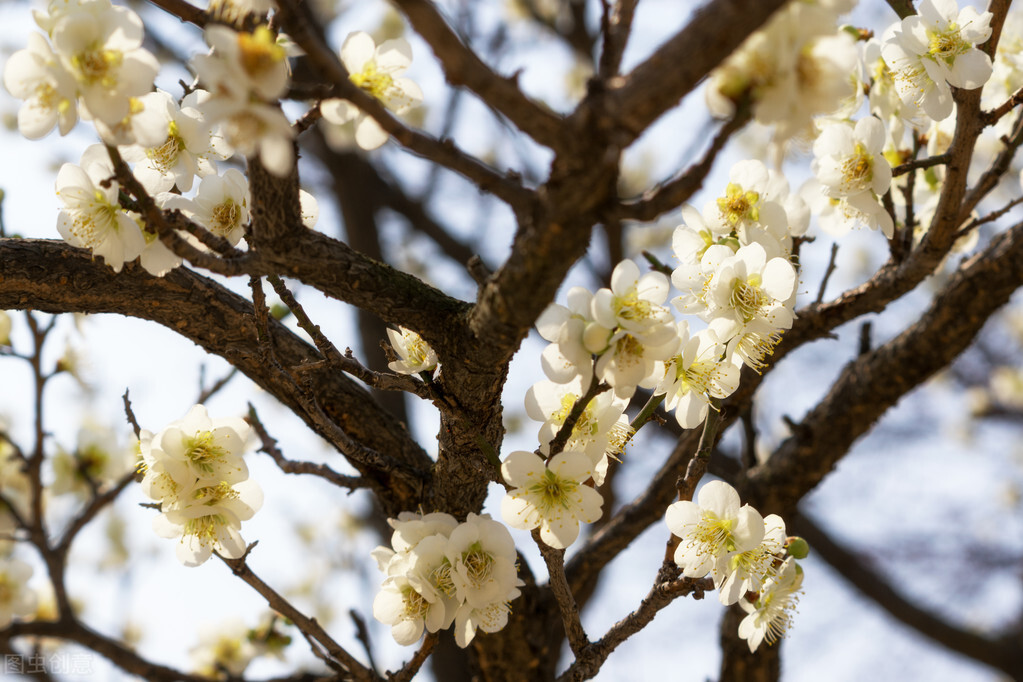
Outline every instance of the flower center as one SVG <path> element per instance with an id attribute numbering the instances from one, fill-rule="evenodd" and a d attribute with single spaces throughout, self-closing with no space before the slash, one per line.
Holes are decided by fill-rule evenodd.
<path id="1" fill-rule="evenodd" d="M 845 160 L 842 166 L 843 180 L 843 189 L 847 191 L 865 189 L 866 185 L 871 182 L 873 174 L 873 157 L 859 141 L 855 146 L 855 152 Z"/>
<path id="2" fill-rule="evenodd" d="M 217 485 L 204 487 L 197 489 L 192 495 L 193 499 L 197 501 L 201 501 L 204 506 L 212 507 L 219 505 L 228 500 L 239 498 L 239 493 L 232 487 L 227 482 L 221 481 Z"/>
<path id="3" fill-rule="evenodd" d="M 549 469 L 545 469 L 542 480 L 529 487 L 529 492 L 538 499 L 538 506 L 543 516 L 549 516 L 551 511 L 557 508 L 565 509 L 569 508 L 568 496 L 579 486 L 578 482 L 568 479 L 559 478 L 556 474 Z"/>
<path id="4" fill-rule="evenodd" d="M 120 51 L 94 48 L 76 54 L 71 58 L 71 63 L 78 75 L 80 80 L 90 85 L 98 84 L 104 87 L 113 87 L 116 83 L 116 76 L 113 72 L 120 66 L 123 60 L 123 55 Z"/>
<path id="5" fill-rule="evenodd" d="M 717 200 L 718 207 L 728 224 L 734 226 L 741 222 L 748 221 L 755 222 L 759 220 L 759 193 L 750 191 L 744 191 L 742 187 L 733 183 L 729 183 L 726 188 L 726 196 Z"/>
<path id="6" fill-rule="evenodd" d="M 184 526 L 183 536 L 195 536 L 203 546 L 216 542 L 219 528 L 227 525 L 227 521 L 221 514 L 212 514 L 189 519 Z"/>
<path id="7" fill-rule="evenodd" d="M 708 511 L 701 509 L 701 519 L 690 536 L 689 547 L 700 546 L 701 552 L 715 556 L 734 547 L 731 531 L 734 521 L 730 519 L 723 519 Z"/>
<path id="8" fill-rule="evenodd" d="M 491 575 L 494 559 L 492 555 L 484 551 L 478 542 L 470 547 L 469 551 L 463 554 L 463 562 L 466 568 L 468 577 L 471 583 L 476 587 L 480 587 L 489 580 Z"/>
<path id="9" fill-rule="evenodd" d="M 430 607 L 430 603 L 410 585 L 407 585 L 402 588 L 402 594 L 404 602 L 404 611 L 403 615 L 405 619 L 414 620 L 425 619 Z"/>
<path id="10" fill-rule="evenodd" d="M 152 161 L 154 167 L 163 173 L 168 173 L 175 164 L 180 153 L 186 147 L 184 139 L 181 137 L 179 128 L 175 122 L 171 121 L 168 127 L 168 136 L 164 143 L 158 147 L 146 149 L 146 156 Z"/>
<path id="11" fill-rule="evenodd" d="M 929 43 L 928 55 L 936 61 L 941 60 L 951 67 L 958 56 L 963 54 L 973 47 L 961 37 L 959 28 L 955 23 L 951 23 L 946 30 L 934 33 L 928 31 Z"/>
<path id="12" fill-rule="evenodd" d="M 770 304 L 772 298 L 766 294 L 760 286 L 760 275 L 753 274 L 746 280 L 736 279 L 732 285 L 732 290 L 729 302 L 745 323 L 751 322 L 759 315 L 763 308 Z"/>
<path id="13" fill-rule="evenodd" d="M 358 87 L 372 95 L 378 99 L 384 100 L 388 92 L 393 87 L 393 79 L 389 74 L 378 71 L 375 62 L 371 61 L 365 65 L 360 73 L 350 74 L 350 80 Z"/>
<path id="14" fill-rule="evenodd" d="M 274 34 L 265 26 L 260 26 L 252 33 L 239 33 L 238 38 L 239 55 L 241 64 L 248 75 L 254 78 L 263 76 L 286 58 L 286 53 L 283 47 L 277 45 Z"/>
<path id="15" fill-rule="evenodd" d="M 649 319 L 653 313 L 653 306 L 649 301 L 639 298 L 637 293 L 634 288 L 628 291 L 624 296 L 616 296 L 614 299 L 614 309 L 616 316 L 622 319 L 632 321 L 641 321 Z"/>
<path id="16" fill-rule="evenodd" d="M 193 437 L 186 439 L 186 450 L 185 454 L 194 467 L 207 474 L 213 473 L 215 463 L 223 461 L 227 454 L 225 449 L 214 444 L 212 432 L 197 432 Z"/>
<path id="17" fill-rule="evenodd" d="M 766 358 L 773 354 L 775 348 L 780 342 L 782 335 L 782 330 L 774 330 L 766 335 L 750 331 L 741 336 L 735 352 L 743 359 L 745 364 L 754 369 L 759 375 L 766 367 Z"/>
<path id="18" fill-rule="evenodd" d="M 212 209 L 211 230 L 220 236 L 225 237 L 236 228 L 240 219 L 240 208 L 231 198 L 224 199 L 226 200 Z"/>

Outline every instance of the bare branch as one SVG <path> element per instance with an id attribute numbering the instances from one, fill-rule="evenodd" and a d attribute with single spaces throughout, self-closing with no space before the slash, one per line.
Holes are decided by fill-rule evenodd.
<path id="1" fill-rule="evenodd" d="M 677 208 L 700 189 L 717 156 L 734 134 L 751 120 L 751 108 L 747 103 L 738 107 L 735 115 L 724 124 L 715 136 L 710 146 L 701 160 L 676 178 L 647 192 L 637 200 L 632 200 L 611 211 L 614 218 L 635 220 L 643 222 L 654 220 L 662 214 Z"/>
<path id="2" fill-rule="evenodd" d="M 579 610 L 566 578 L 564 560 L 565 549 L 556 549 L 549 546 L 541 539 L 539 530 L 533 529 L 532 536 L 544 559 L 550 576 L 550 587 L 557 601 L 562 621 L 572 651 L 578 658 L 590 643 L 581 623 Z"/>
<path id="3" fill-rule="evenodd" d="M 519 88 L 516 78 L 505 78 L 497 74 L 481 61 L 474 51 L 464 44 L 447 23 L 433 3 L 425 0 L 396 0 L 395 4 L 403 11 L 413 27 L 431 47 L 442 65 L 448 82 L 456 86 L 464 85 L 474 92 L 491 108 L 503 115 L 538 143 L 551 148 L 559 148 L 563 142 L 563 125 L 559 116 L 527 97 Z"/>
<path id="4" fill-rule="evenodd" d="M 206 12 L 201 9 L 190 4 L 184 0 L 148 0 L 153 4 L 173 15 L 177 17 L 183 22 L 191 23 L 201 28 L 204 28 L 208 19 Z"/>
<path id="5" fill-rule="evenodd" d="M 623 131 L 626 143 L 636 139 L 659 117 L 674 106 L 744 41 L 748 35 L 763 25 L 787 0 L 718 0 L 697 10 L 689 24 L 660 47 L 645 61 L 616 83 L 612 82 L 609 89 L 596 106 L 612 116 L 617 127 Z"/>
<path id="6" fill-rule="evenodd" d="M 1000 670 L 1012 678 L 1020 678 L 1023 673 L 1023 655 L 1019 648 L 1019 631 L 1008 632 L 996 637 L 979 634 L 975 629 L 958 627 L 916 605 L 893 588 L 889 580 L 862 558 L 862 552 L 853 551 L 841 545 L 816 523 L 804 514 L 796 514 L 788 520 L 789 527 L 809 543 L 815 555 L 823 559 L 861 593 L 902 623 L 946 648 Z"/>
<path id="7" fill-rule="evenodd" d="M 705 591 L 713 590 L 713 581 L 708 578 L 696 579 L 682 578 L 669 582 L 662 582 L 655 584 L 636 610 L 618 622 L 599 640 L 588 646 L 571 666 L 558 678 L 558 682 L 574 682 L 589 679 L 596 675 L 604 661 L 617 647 L 629 637 L 642 629 L 664 608 L 677 598 L 690 595 L 695 599 L 702 599 Z"/>
<path id="8" fill-rule="evenodd" d="M 833 468 L 855 440 L 865 433 L 882 414 L 905 394 L 947 365 L 970 343 L 988 318 L 1023 284 L 1023 224 L 1018 224 L 994 239 L 989 246 L 961 266 L 921 319 L 884 346 L 859 356 L 847 366 L 824 399 L 803 419 L 794 432 L 763 465 L 752 471 L 747 489 L 740 491 L 751 504 L 764 513 L 785 514 Z"/>
<path id="9" fill-rule="evenodd" d="M 364 682 L 375 682 L 381 679 L 374 672 L 361 664 L 329 635 L 316 620 L 305 615 L 258 577 L 247 564 L 244 557 L 240 559 L 229 559 L 220 557 L 235 575 L 255 589 L 266 601 L 270 607 L 293 622 L 302 632 L 307 634 L 324 647 L 328 654 L 343 667 L 353 680 Z"/>
<path id="10" fill-rule="evenodd" d="M 528 213 L 533 202 L 533 193 L 514 179 L 500 173 L 458 148 L 449 140 L 439 140 L 408 128 L 394 116 L 375 98 L 353 84 L 337 55 L 324 44 L 315 28 L 315 20 L 309 13 L 309 5 L 291 0 L 282 0 L 278 3 L 282 22 L 289 34 L 306 53 L 318 76 L 335 87 L 338 95 L 350 101 L 371 117 L 400 144 L 410 151 L 463 175 L 484 191 L 490 192 L 507 203 L 518 213 Z"/>
<path id="11" fill-rule="evenodd" d="M 261 445 L 260 450 L 268 454 L 283 472 L 291 474 L 307 474 L 320 477 L 339 487 L 353 489 L 368 487 L 370 483 L 362 476 L 357 477 L 342 475 L 325 465 L 306 461 L 298 461 L 287 459 L 277 446 L 276 441 L 268 433 L 259 418 L 254 407 L 250 402 L 248 420 L 260 439 Z"/>

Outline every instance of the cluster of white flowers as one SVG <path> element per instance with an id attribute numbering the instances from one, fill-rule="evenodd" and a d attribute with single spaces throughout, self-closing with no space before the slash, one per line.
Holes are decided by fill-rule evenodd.
<path id="1" fill-rule="evenodd" d="M 855 93 L 850 74 L 856 72 L 857 52 L 852 37 L 837 27 L 838 16 L 854 7 L 854 0 L 808 0 L 789 3 L 775 14 L 764 28 L 754 33 L 712 74 L 707 92 L 708 108 L 717 116 L 731 116 L 736 105 L 748 97 L 752 100 L 753 112 L 757 121 L 775 127 L 777 137 L 783 140 L 805 131 L 810 125 L 812 116 L 831 112 L 843 105 L 855 107 Z"/>
<path id="2" fill-rule="evenodd" d="M 422 102 L 423 94 L 417 83 L 402 75 L 412 63 L 411 45 L 403 38 L 388 40 L 377 47 L 371 35 L 361 31 L 351 33 L 344 42 L 339 54 L 352 83 L 377 99 L 389 109 L 400 115 Z M 348 147 L 350 138 L 363 150 L 375 150 L 387 141 L 388 135 L 373 118 L 367 115 L 349 101 L 335 98 L 321 102 L 322 118 L 329 124 L 325 128 L 327 140 L 336 148 Z"/>
<path id="3" fill-rule="evenodd" d="M 140 438 L 141 470 L 145 472 L 141 487 L 146 495 L 160 504 L 161 513 L 153 519 L 153 528 L 160 537 L 180 538 L 176 550 L 177 557 L 185 566 L 196 566 L 205 562 L 214 550 L 226 558 L 240 558 L 247 547 L 240 534 L 241 522 L 250 519 L 262 505 L 263 495 L 257 483 L 249 478 L 248 468 L 242 458 L 250 433 L 250 426 L 240 418 L 210 419 L 204 406 L 196 404 L 183 419 L 173 422 L 156 434 L 143 430 Z"/>
<path id="4" fill-rule="evenodd" d="M 665 404 L 683 428 L 695 428 L 705 420 L 713 400 L 725 398 L 737 389 L 742 365 L 761 371 L 784 331 L 792 326 L 797 273 L 790 259 L 793 237 L 805 233 L 810 215 L 804 202 L 790 191 L 784 178 L 758 161 L 743 161 L 733 167 L 725 193 L 701 212 L 688 205 L 683 210 L 684 223 L 676 229 L 672 243 L 680 264 L 669 279 L 683 293 L 672 301 L 679 311 L 700 316 L 708 328 L 691 334 L 688 321 L 677 322 L 668 306 L 669 278 L 658 271 L 642 274 L 633 260 L 622 261 L 612 272 L 611 286 L 593 293 L 579 286 L 568 290 L 566 306 L 551 304 L 536 322 L 540 335 L 550 343 L 542 354 L 542 366 L 550 381 L 537 383 L 525 398 L 528 416 L 542 423 L 539 452 L 549 460 L 528 452 L 510 453 L 502 467 L 503 480 L 512 488 L 502 504 L 503 519 L 515 528 L 539 529 L 543 541 L 562 549 L 577 539 L 580 521 L 591 522 L 600 517 L 602 497 L 591 487 L 603 484 L 610 458 L 620 454 L 634 432 L 624 411 L 638 386 L 665 396 Z M 584 405 L 561 452 L 551 453 L 550 446 L 576 403 L 596 381 L 609 387 Z"/>
<path id="5" fill-rule="evenodd" d="M 469 514 L 465 522 L 460 523 L 451 515 L 444 513 L 421 514 L 405 512 L 387 522 L 394 529 L 390 548 L 379 546 L 372 554 L 386 577 L 373 605 L 374 616 L 383 623 L 391 625 L 393 638 L 401 645 L 410 645 L 419 640 L 424 630 L 434 632 L 454 626 L 455 641 L 461 647 L 467 647 L 479 629 L 489 633 L 502 629 L 507 622 L 511 601 L 518 597 L 522 582 L 517 576 L 516 553 L 513 541 L 506 528 L 486 515 Z"/>
<path id="6" fill-rule="evenodd" d="M 802 582 L 802 570 L 788 550 L 803 557 L 806 551 L 797 544 L 789 545 L 783 520 L 775 514 L 765 517 L 748 505 L 740 505 L 740 497 L 733 487 L 719 481 L 710 481 L 700 489 L 696 502 L 680 501 L 669 506 L 665 520 L 672 533 L 680 539 L 673 558 L 688 578 L 701 578 L 711 574 L 722 605 L 738 604 L 749 614 L 739 625 L 739 635 L 747 641 L 752 652 L 765 640 L 771 645 L 787 630 Z"/>
<path id="7" fill-rule="evenodd" d="M 990 20 L 992 15 L 968 6 L 959 11 L 956 0 L 921 0 L 916 13 L 887 28 L 882 38 L 881 54 L 892 75 L 894 87 L 903 104 L 918 108 L 930 118 L 939 121 L 952 115 L 953 103 L 950 86 L 973 90 L 983 85 L 992 74 L 991 58 L 975 46 L 986 42 L 991 35 Z"/>
<path id="8" fill-rule="evenodd" d="M 294 144 L 291 126 L 276 101 L 287 92 L 290 81 L 286 48 L 278 42 L 278 36 L 265 25 L 257 26 L 252 32 L 238 31 L 223 25 L 211 24 L 205 30 L 206 40 L 212 49 L 210 54 L 193 57 L 191 65 L 200 82 L 210 95 L 199 105 L 207 119 L 220 125 L 225 140 L 235 151 L 251 159 L 258 156 L 264 168 L 282 177 L 291 171 L 294 161 Z"/>
<path id="9" fill-rule="evenodd" d="M 47 35 L 31 34 L 26 48 L 11 56 L 4 69 L 4 85 L 12 95 L 25 101 L 18 114 L 18 126 L 22 134 L 31 139 L 43 137 L 56 126 L 63 136 L 74 126 L 80 115 L 108 127 L 117 127 L 131 113 L 134 100 L 151 91 L 159 66 L 155 57 L 142 47 L 143 25 L 138 15 L 126 8 L 112 5 L 109 0 L 51 0 L 46 10 L 34 12 L 36 23 Z"/>

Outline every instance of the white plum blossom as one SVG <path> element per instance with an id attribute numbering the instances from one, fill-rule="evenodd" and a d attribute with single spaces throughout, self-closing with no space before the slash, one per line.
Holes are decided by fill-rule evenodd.
<path id="1" fill-rule="evenodd" d="M 25 101 L 18 112 L 18 129 L 27 139 L 39 139 L 57 127 L 61 135 L 66 135 L 78 121 L 77 91 L 74 79 L 59 63 L 44 36 L 37 33 L 29 34 L 27 47 L 12 54 L 4 66 L 3 77 L 4 86 L 14 97 Z"/>
<path id="2" fill-rule="evenodd" d="M 633 433 L 625 411 L 629 401 L 606 390 L 597 394 L 584 408 L 565 445 L 566 450 L 586 452 L 594 467 L 594 481 L 597 486 L 602 484 L 608 468 L 608 458 L 620 454 Z M 550 444 L 560 430 L 576 402 L 586 392 L 577 378 L 565 384 L 560 384 L 550 381 L 542 381 L 535 384 L 526 392 L 525 403 L 527 415 L 533 420 L 543 422 L 538 435 L 541 453 L 546 455 L 549 451 Z"/>
<path id="3" fill-rule="evenodd" d="M 811 207 L 818 220 L 818 224 L 825 233 L 837 237 L 844 235 L 857 225 L 862 225 L 874 230 L 879 230 L 890 240 L 894 235 L 894 222 L 890 214 L 876 199 L 865 193 L 851 197 L 843 197 L 839 198 L 829 197 L 825 189 L 816 178 L 810 178 L 801 189 L 801 193 Z"/>
<path id="4" fill-rule="evenodd" d="M 775 576 L 765 583 L 754 602 L 750 602 L 744 598 L 738 602 L 748 615 L 741 621 L 738 630 L 739 637 L 747 640 L 750 651 L 754 652 L 766 640 L 769 646 L 785 635 L 790 625 L 793 611 L 798 601 L 803 579 L 803 571 L 793 558 L 789 558 L 784 563 Z"/>
<path id="5" fill-rule="evenodd" d="M 593 476 L 593 466 L 586 453 L 570 451 L 559 453 L 546 462 L 534 453 L 516 450 L 507 456 L 501 467 L 502 477 L 512 488 L 502 500 L 502 519 L 512 527 L 527 530 L 539 527 L 541 540 L 553 548 L 564 549 L 578 538 L 580 522 L 591 523 L 600 518 L 603 499 L 593 488 L 584 485 L 585 481 Z"/>
<path id="6" fill-rule="evenodd" d="M 886 138 L 883 122 L 872 116 L 859 120 L 854 128 L 842 123 L 835 123 L 825 126 L 813 147 L 815 158 L 813 165 L 820 191 L 829 199 L 830 208 L 821 199 L 807 197 L 818 206 L 818 212 L 834 216 L 834 220 L 826 219 L 821 223 L 826 231 L 845 231 L 849 226 L 835 225 L 835 220 L 864 224 L 873 229 L 880 229 L 889 239 L 894 233 L 894 223 L 880 202 L 880 196 L 887 192 L 892 182 L 891 167 L 883 155 Z"/>
<path id="7" fill-rule="evenodd" d="M 856 70 L 857 53 L 853 40 L 846 32 L 837 29 L 838 17 L 846 8 L 835 3 L 811 2 L 795 2 L 778 11 L 762 29 L 755 32 L 711 75 L 707 95 L 708 108 L 716 117 L 732 116 L 737 104 L 750 97 L 756 121 L 775 128 L 775 139 L 784 141 L 809 129 L 812 115 L 832 113 L 853 93 L 852 75 Z"/>
<path id="8" fill-rule="evenodd" d="M 291 125 L 279 107 L 259 102 L 223 97 L 212 97 L 203 104 L 202 112 L 211 124 L 219 124 L 224 141 L 236 152 L 251 160 L 257 159 L 268 171 L 282 178 L 291 171 L 294 160 L 294 139 Z"/>
<path id="9" fill-rule="evenodd" d="M 225 239 L 233 246 L 238 244 L 245 232 L 245 228 L 249 221 L 249 209 L 250 201 L 248 181 L 244 174 L 236 169 L 229 169 L 222 175 L 207 175 L 200 181 L 195 197 L 190 199 L 178 196 L 169 197 L 166 201 L 164 208 L 181 210 L 185 215 L 214 234 Z"/>
<path id="10" fill-rule="evenodd" d="M 60 449 L 52 461 L 55 477 L 50 489 L 53 494 L 72 493 L 84 499 L 90 495 L 94 489 L 105 489 L 133 470 L 134 454 L 119 438 L 110 426 L 99 424 L 91 420 L 86 420 L 78 431 L 76 447 L 72 453 Z"/>
<path id="11" fill-rule="evenodd" d="M 722 319 L 732 322 L 737 332 L 739 327 L 757 320 L 762 320 L 774 328 L 787 329 L 791 327 L 794 316 L 790 308 L 790 302 L 794 294 L 797 279 L 795 269 L 786 259 L 779 257 L 769 259 L 763 247 L 758 243 L 752 243 L 741 248 L 719 264 L 706 289 L 705 303 L 708 309 L 700 315 L 707 321 Z M 735 334 L 718 332 L 722 340 L 728 340 Z"/>
<path id="12" fill-rule="evenodd" d="M 352 83 L 376 98 L 389 109 L 400 115 L 417 105 L 423 100 L 423 93 L 417 83 L 402 75 L 412 63 L 411 47 L 407 41 L 401 38 L 386 41 L 378 46 L 369 34 L 360 31 L 351 33 L 342 45 L 340 56 Z M 321 112 L 325 121 L 338 127 L 354 120 L 356 144 L 364 150 L 375 150 L 387 141 L 388 135 L 373 118 L 367 115 L 349 101 L 340 99 L 329 99 L 321 102 Z"/>
<path id="13" fill-rule="evenodd" d="M 654 388 L 663 376 L 665 371 L 664 364 L 676 351 L 679 341 L 673 325 L 664 325 L 647 334 L 634 334 L 624 329 L 620 329 L 614 333 L 595 363 L 594 372 L 597 379 L 610 385 L 619 397 L 630 398 L 637 388 Z"/>
<path id="14" fill-rule="evenodd" d="M 259 652 L 249 637 L 251 629 L 239 618 L 233 618 L 226 621 L 213 624 L 209 623 L 199 626 L 199 644 L 189 651 L 196 673 L 215 679 L 220 677 L 224 670 L 236 676 L 241 676 L 252 660 Z"/>
<path id="15" fill-rule="evenodd" d="M 876 198 L 889 190 L 892 178 L 891 167 L 883 155 L 886 135 L 883 123 L 876 117 L 869 116 L 859 120 L 854 127 L 840 123 L 835 123 L 825 126 L 813 145 L 815 174 L 830 197 L 849 197 L 870 191 Z"/>
<path id="16" fill-rule="evenodd" d="M 542 352 L 541 363 L 545 374 L 555 383 L 567 383 L 578 377 L 584 384 L 588 384 L 593 375 L 593 354 L 605 351 L 613 331 L 592 319 L 592 308 L 593 294 L 582 287 L 572 287 L 567 293 L 566 299 L 567 307 L 554 303 L 550 304 L 535 322 L 541 337 L 552 343 Z"/>
<path id="17" fill-rule="evenodd" d="M 289 83 L 287 59 L 287 50 L 277 42 L 277 36 L 265 25 L 260 25 L 253 32 L 237 31 L 221 24 L 211 24 L 205 28 L 205 37 L 212 50 L 212 54 L 195 56 L 191 64 L 206 88 L 217 97 L 226 97 L 247 102 L 253 96 L 267 102 L 272 102 L 285 94 Z"/>
<path id="18" fill-rule="evenodd" d="M 138 15 L 126 8 L 103 2 L 92 2 L 69 7 L 54 24 L 51 33 L 54 51 L 64 68 L 75 80 L 80 102 L 90 116 L 112 127 L 130 114 L 131 98 L 140 97 L 151 90 L 160 65 L 151 53 L 141 47 L 143 38 L 143 25 Z"/>
<path id="19" fill-rule="evenodd" d="M 979 12 L 971 5 L 959 10 L 956 0 L 922 0 L 917 8 L 917 13 L 890 27 L 883 36 L 881 54 L 892 72 L 896 90 L 903 102 L 918 107 L 934 120 L 943 120 L 952 113 L 953 102 L 949 86 L 973 90 L 983 85 L 992 74 L 991 57 L 976 48 L 991 36 L 991 12 Z"/>
<path id="20" fill-rule="evenodd" d="M 737 238 L 731 236 L 732 226 L 726 221 L 717 220 L 707 221 L 695 207 L 685 203 L 681 208 L 683 222 L 674 230 L 672 238 L 673 253 L 683 266 L 698 267 L 708 249 L 716 245 L 727 245 L 736 251 L 740 245 Z M 677 288 L 684 289 L 688 288 L 682 283 L 675 281 L 674 271 L 671 279 Z"/>
<path id="21" fill-rule="evenodd" d="M 724 359 L 725 345 L 719 341 L 716 334 L 710 330 L 704 330 L 690 336 L 688 321 L 682 321 L 677 324 L 682 350 L 666 363 L 666 374 L 654 391 L 655 395 L 666 394 L 665 408 L 674 412 L 676 420 L 682 428 L 694 428 L 703 422 L 710 408 L 710 401 L 714 398 L 725 398 L 737 389 L 739 381 L 739 369 L 732 363 Z"/>
<path id="22" fill-rule="evenodd" d="M 81 166 L 66 163 L 59 169 L 55 185 L 56 192 L 64 207 L 59 214 L 57 228 L 62 238 L 71 245 L 91 249 L 94 255 L 103 257 L 105 263 L 118 273 L 124 264 L 138 257 L 145 246 L 145 240 L 139 227 L 121 208 L 118 202 L 119 183 L 113 182 L 102 184 L 113 176 L 112 167 L 102 145 L 94 145 L 86 150 L 81 160 Z"/>
<path id="23" fill-rule="evenodd" d="M 756 592 L 760 590 L 765 580 L 776 575 L 776 563 L 780 564 L 784 558 L 785 524 L 782 518 L 774 514 L 764 517 L 765 531 L 764 537 L 760 544 L 753 548 L 745 551 L 735 551 L 718 557 L 713 573 L 715 585 L 721 603 L 727 605 L 734 604 L 748 592 Z"/>
<path id="24" fill-rule="evenodd" d="M 788 232 L 788 217 L 781 201 L 782 193 L 788 193 L 787 184 L 781 176 L 773 173 L 761 162 L 756 160 L 744 160 L 735 164 L 729 172 L 729 182 L 723 195 L 705 208 L 704 214 L 712 231 L 717 234 L 730 232 L 737 236 L 743 245 L 770 237 L 779 242 L 783 241 Z"/>
<path id="25" fill-rule="evenodd" d="M 640 275 L 639 267 L 631 260 L 626 259 L 617 265 L 612 273 L 610 289 L 602 288 L 595 293 L 591 303 L 593 319 L 601 325 L 609 329 L 620 328 L 637 335 L 647 335 L 657 329 L 671 324 L 673 320 L 670 310 L 662 305 L 667 298 L 669 290 L 668 278 L 664 274 L 655 271 Z"/>
<path id="26" fill-rule="evenodd" d="M 697 502 L 679 500 L 668 507 L 665 520 L 670 531 L 681 539 L 673 557 L 686 577 L 695 578 L 703 577 L 715 569 L 719 557 L 732 552 L 744 552 L 759 546 L 766 532 L 761 514 L 748 505 L 740 505 L 740 499 L 736 490 L 726 483 L 719 481 L 710 481 L 702 487 L 697 496 Z"/>
<path id="27" fill-rule="evenodd" d="M 415 643 L 421 638 L 424 630 L 435 632 L 445 627 L 445 609 L 440 602 L 431 602 L 412 586 L 408 578 L 400 573 L 386 578 L 373 603 L 373 614 L 378 621 L 391 626 L 391 635 L 399 645 L 407 646 Z"/>
<path id="28" fill-rule="evenodd" d="M 472 641 L 478 628 L 486 632 L 494 632 L 504 627 L 507 621 L 510 601 L 518 597 L 522 581 L 518 579 L 514 544 L 507 529 L 486 515 L 469 514 L 465 522 L 459 523 L 449 514 L 436 512 L 424 515 L 403 511 L 397 519 L 389 519 L 388 523 L 394 528 L 390 548 L 379 546 L 372 554 L 386 577 L 373 603 L 374 618 L 391 626 L 392 637 L 401 645 L 414 644 L 425 631 L 434 632 L 454 626 L 456 644 L 464 648 Z"/>
<path id="29" fill-rule="evenodd" d="M 217 140 L 199 110 L 191 107 L 180 107 L 169 93 L 158 90 L 138 99 L 144 113 L 132 118 L 138 119 L 145 115 L 145 122 L 134 126 L 136 144 L 121 149 L 122 156 L 126 161 L 134 163 L 133 173 L 151 195 L 170 190 L 176 186 L 179 191 L 186 192 L 192 188 L 194 178 L 216 173 L 215 159 L 225 157 L 214 147 Z"/>
<path id="30" fill-rule="evenodd" d="M 401 374 L 415 374 L 434 370 L 438 364 L 438 358 L 435 351 L 417 333 L 400 326 L 398 330 L 387 328 L 387 333 L 390 344 L 398 356 L 397 360 L 387 363 L 390 370 Z"/>
<path id="31" fill-rule="evenodd" d="M 240 534 L 241 523 L 251 518 L 262 505 L 263 495 L 259 485 L 248 479 L 248 469 L 241 457 L 247 445 L 251 428 L 240 418 L 210 418 L 203 405 L 195 405 L 183 419 L 175 421 L 156 435 L 144 431 L 140 438 L 141 469 L 145 472 L 141 487 L 147 495 L 160 502 L 161 514 L 153 519 L 153 530 L 163 538 L 180 538 L 176 548 L 176 556 L 185 566 L 196 566 L 205 562 L 214 551 L 227 558 L 240 558 L 247 548 Z"/>

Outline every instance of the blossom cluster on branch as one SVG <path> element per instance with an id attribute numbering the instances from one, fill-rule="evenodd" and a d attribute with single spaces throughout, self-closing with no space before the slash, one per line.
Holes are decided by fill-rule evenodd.
<path id="1" fill-rule="evenodd" d="M 247 466 L 242 458 L 251 428 L 240 418 L 209 418 L 204 405 L 195 405 L 183 419 L 173 422 L 155 434 L 143 430 L 140 436 L 141 469 L 145 474 L 141 484 L 146 495 L 159 503 L 161 513 L 153 519 L 153 529 L 163 538 L 180 538 L 175 550 L 178 558 L 185 566 L 197 566 L 208 560 L 214 551 L 226 558 L 241 558 L 247 549 L 240 534 L 241 522 L 251 518 L 262 505 L 263 495 L 260 486 L 249 478 Z"/>
<path id="2" fill-rule="evenodd" d="M 388 522 L 393 529 L 390 548 L 379 546 L 372 554 L 386 577 L 373 605 L 374 617 L 391 627 L 392 635 L 399 644 L 407 645 L 417 642 L 425 631 L 432 633 L 452 627 L 457 646 L 468 647 L 479 628 L 485 632 L 496 632 L 506 625 L 510 609 L 509 602 L 518 597 L 522 582 L 517 576 L 517 558 L 514 543 L 506 528 L 486 515 L 469 514 L 466 520 L 460 523 L 450 514 L 439 512 L 424 514 L 405 512 Z"/>

